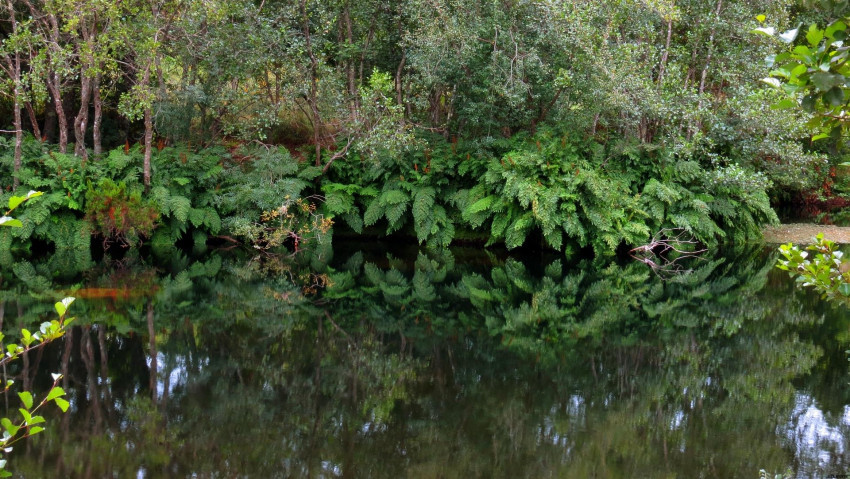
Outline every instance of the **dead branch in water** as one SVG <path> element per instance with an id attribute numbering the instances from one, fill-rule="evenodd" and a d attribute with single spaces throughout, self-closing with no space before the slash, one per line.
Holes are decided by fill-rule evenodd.
<path id="1" fill-rule="evenodd" d="M 648 243 L 630 250 L 631 257 L 649 266 L 661 279 L 667 279 L 692 272 L 691 268 L 686 267 L 683 263 L 689 258 L 698 258 L 706 249 L 696 249 L 700 243 L 686 230 L 679 228 L 666 228 L 657 232 Z"/>

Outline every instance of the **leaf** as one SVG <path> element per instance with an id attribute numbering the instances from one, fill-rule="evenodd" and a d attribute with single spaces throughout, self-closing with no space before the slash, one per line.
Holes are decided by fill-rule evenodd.
<path id="1" fill-rule="evenodd" d="M 23 226 L 22 222 L 21 221 L 8 216 L 2 216 L 4 217 L 0 217 L 0 226 L 4 226 L 17 227 L 19 228 Z"/>
<path id="2" fill-rule="evenodd" d="M 431 187 L 423 187 L 416 190 L 413 203 L 412 211 L 414 219 L 414 227 L 416 231 L 417 237 L 420 243 L 424 242 L 430 233 L 430 229 L 434 211 L 433 207 L 436 194 L 436 190 Z"/>
<path id="3" fill-rule="evenodd" d="M 762 14 L 760 14 L 756 16 L 757 22 L 758 20 L 761 24 L 762 23 L 766 20 L 766 15 Z"/>
<path id="4" fill-rule="evenodd" d="M 191 202 L 188 198 L 181 196 L 172 196 L 169 200 L 169 208 L 174 218 L 183 223 L 187 221 L 189 213 L 191 209 Z"/>
<path id="5" fill-rule="evenodd" d="M 364 221 L 365 226 L 370 226 L 376 223 L 382 217 L 384 212 L 384 208 L 381 203 L 380 198 L 376 198 L 371 201 L 364 214 L 363 223 Z"/>
<path id="6" fill-rule="evenodd" d="M 28 409 L 32 408 L 33 402 L 33 398 L 30 392 L 26 391 L 22 391 L 24 392 L 19 392 L 18 395 L 23 403 L 26 409 Z"/>
<path id="7" fill-rule="evenodd" d="M 813 112 L 816 104 L 816 96 L 812 95 L 807 95 L 802 98 L 801 105 L 804 111 L 809 112 Z"/>
<path id="8" fill-rule="evenodd" d="M 843 282 L 839 285 L 838 290 L 842 295 L 846 296 L 850 296 L 850 283 Z"/>
<path id="9" fill-rule="evenodd" d="M 43 427 L 39 426 L 34 426 L 34 427 L 29 428 L 28 435 L 32 436 L 44 431 L 45 430 Z"/>
<path id="10" fill-rule="evenodd" d="M 66 297 L 59 302 L 55 303 L 54 307 L 59 316 L 62 317 L 66 314 L 68 307 L 75 301 L 75 297 Z"/>
<path id="11" fill-rule="evenodd" d="M 824 36 L 824 31 L 819 29 L 815 24 L 812 24 L 809 29 L 806 35 L 806 39 L 811 46 L 816 46 L 820 43 Z"/>
<path id="12" fill-rule="evenodd" d="M 838 86 L 834 86 L 830 90 L 823 94 L 823 100 L 833 106 L 839 106 L 843 104 L 845 99 L 845 95 L 843 89 Z"/>
<path id="13" fill-rule="evenodd" d="M 817 89 L 821 91 L 826 91 L 843 82 L 844 77 L 840 75 L 835 75 L 823 72 L 816 72 L 810 76 L 812 82 Z"/>
<path id="14" fill-rule="evenodd" d="M 786 98 L 772 105 L 771 104 L 771 109 L 778 110 L 790 109 L 795 107 L 798 105 L 792 100 Z"/>
<path id="15" fill-rule="evenodd" d="M 50 401 L 62 396 L 66 394 L 63 388 L 57 386 L 53 388 L 52 388 L 48 394 L 45 398 L 45 401 Z"/>
<path id="16" fill-rule="evenodd" d="M 5 418 L 0 419 L 0 423 L 3 427 L 5 431 L 7 431 L 10 436 L 14 436 L 18 431 L 19 427 L 14 425 L 9 419 L 4 417 Z"/>
<path id="17" fill-rule="evenodd" d="M 67 412 L 68 409 L 70 404 L 68 401 L 62 398 L 56 398 L 54 401 L 57 406 L 63 411 L 61 412 Z"/>
<path id="18" fill-rule="evenodd" d="M 10 211 L 15 209 L 16 208 L 22 203 L 26 201 L 26 197 L 13 196 L 9 198 L 8 202 L 8 206 Z"/>

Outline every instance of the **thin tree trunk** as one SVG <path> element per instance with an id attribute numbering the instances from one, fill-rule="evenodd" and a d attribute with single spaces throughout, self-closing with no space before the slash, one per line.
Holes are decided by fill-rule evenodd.
<path id="1" fill-rule="evenodd" d="M 59 149 L 61 153 L 66 153 L 68 140 L 68 123 L 61 95 L 59 75 L 53 71 L 50 75 L 51 78 L 48 82 L 48 87 L 53 98 L 53 103 L 58 125 L 59 135 Z"/>
<path id="2" fill-rule="evenodd" d="M 19 185 L 19 180 L 17 174 L 21 167 L 22 163 L 22 151 L 23 135 L 21 109 L 21 97 L 22 95 L 20 82 L 21 68 L 20 55 L 16 53 L 14 68 L 15 75 L 14 82 L 14 121 L 15 137 L 14 160 L 14 171 L 16 175 L 13 180 L 13 189 L 17 189 Z"/>
<path id="3" fill-rule="evenodd" d="M 61 78 L 56 70 L 51 70 L 48 75 L 48 86 L 54 99 L 54 103 L 58 121 L 59 131 L 59 149 L 62 154 L 66 153 L 68 140 L 68 123 L 62 99 L 61 85 Z M 60 36 L 59 23 L 55 14 L 49 14 L 48 19 L 50 26 L 50 46 L 49 50 L 54 58 L 60 56 L 58 52 L 61 50 L 59 43 Z"/>
<path id="4" fill-rule="evenodd" d="M 84 163 L 89 158 L 85 144 L 85 136 L 88 120 L 90 102 L 92 86 L 92 80 L 84 73 L 81 75 L 80 108 L 74 120 L 75 148 L 75 156 L 81 157 Z"/>
<path id="5" fill-rule="evenodd" d="M 147 106 L 144 110 L 144 127 L 145 129 L 144 138 L 143 180 L 146 191 L 150 190 L 151 178 L 151 159 L 153 146 L 152 142 L 153 138 L 152 106 Z M 149 88 L 151 64 L 145 67 L 141 85 L 145 88 Z"/>
<path id="6" fill-rule="evenodd" d="M 101 75 L 97 74 L 94 79 L 92 87 L 94 108 L 94 116 L 92 124 L 93 132 L 93 149 L 95 157 L 98 158 L 102 155 L 102 134 L 101 130 L 102 120 L 102 100 L 100 90 Z"/>
<path id="7" fill-rule="evenodd" d="M 31 102 L 27 101 L 24 105 L 29 117 L 33 132 L 33 134 L 38 140 L 43 141 L 41 130 L 39 126 L 38 120 Z"/>

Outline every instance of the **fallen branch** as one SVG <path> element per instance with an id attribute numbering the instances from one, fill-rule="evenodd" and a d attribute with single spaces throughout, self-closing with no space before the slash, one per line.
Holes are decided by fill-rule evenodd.
<path id="1" fill-rule="evenodd" d="M 662 229 L 653 236 L 649 243 L 630 250 L 631 257 L 647 265 L 662 279 L 668 279 L 675 276 L 689 273 L 693 271 L 681 263 L 690 258 L 698 258 L 706 249 L 696 249 L 696 245 L 700 244 L 689 231 L 679 228 Z"/>

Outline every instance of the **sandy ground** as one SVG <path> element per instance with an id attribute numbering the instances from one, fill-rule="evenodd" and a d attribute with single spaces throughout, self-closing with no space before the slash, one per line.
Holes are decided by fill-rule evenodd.
<path id="1" fill-rule="evenodd" d="M 810 224 L 782 224 L 782 225 L 766 227 L 763 229 L 764 239 L 767 243 L 781 244 L 791 242 L 797 244 L 808 244 L 813 242 L 813 237 L 819 233 L 823 233 L 825 238 L 838 243 L 850 243 L 850 227 L 829 226 Z"/>

